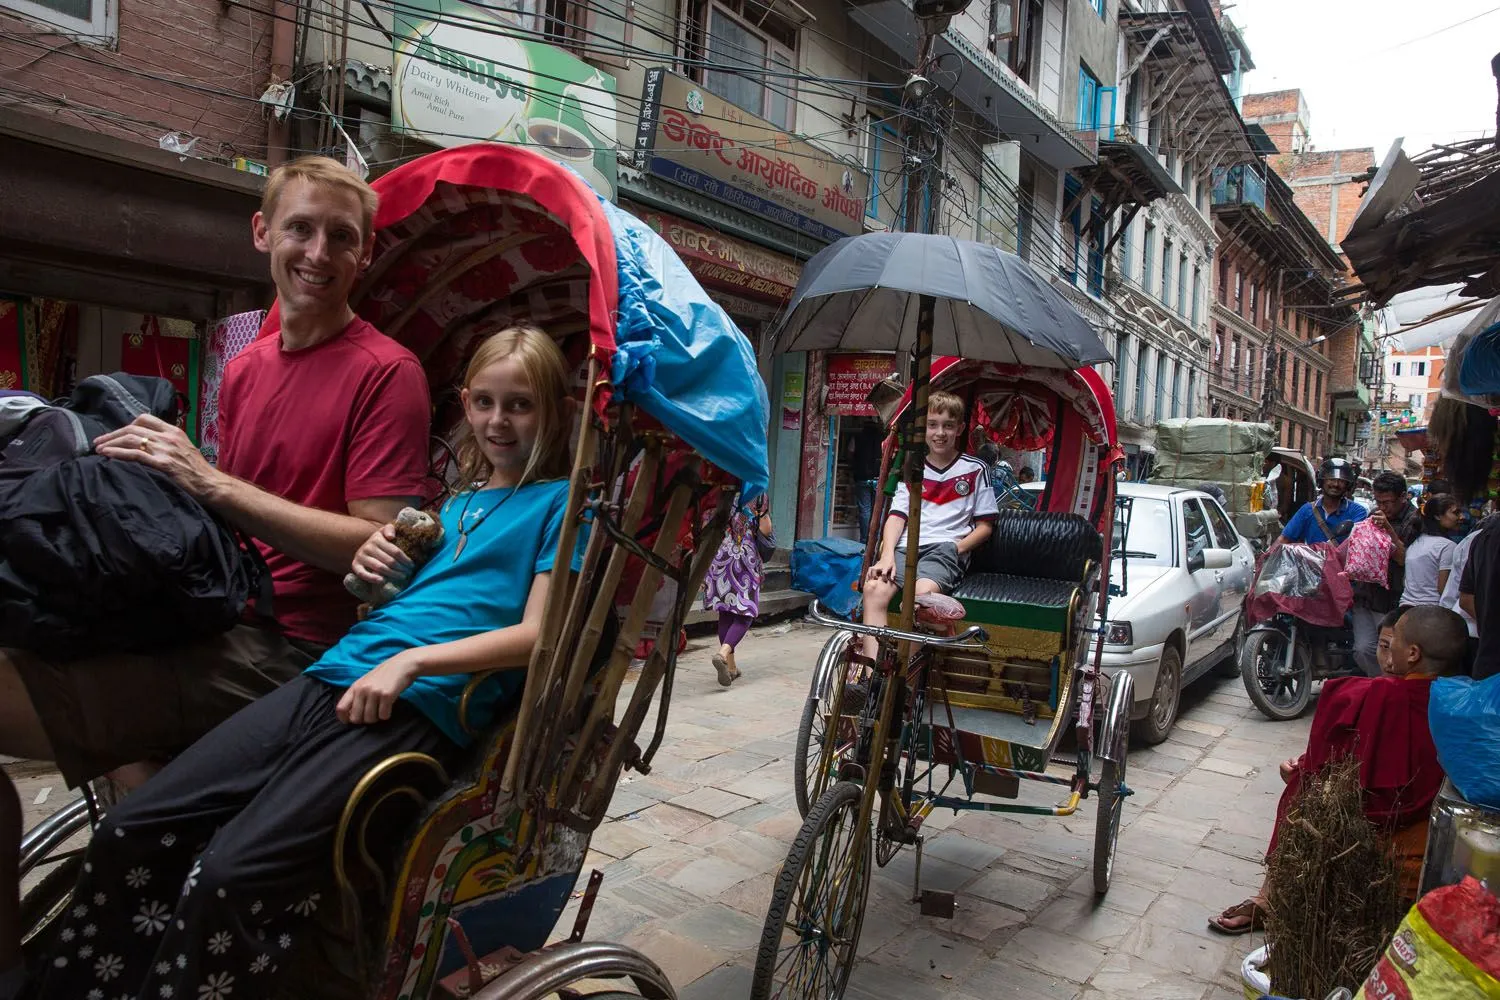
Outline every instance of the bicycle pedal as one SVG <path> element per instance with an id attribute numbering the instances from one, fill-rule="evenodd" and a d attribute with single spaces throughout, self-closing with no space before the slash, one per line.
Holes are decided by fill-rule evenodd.
<path id="1" fill-rule="evenodd" d="M 954 917 L 956 908 L 955 894 L 949 891 L 924 889 L 921 893 L 920 900 L 920 911 L 923 916 L 951 919 Z"/>

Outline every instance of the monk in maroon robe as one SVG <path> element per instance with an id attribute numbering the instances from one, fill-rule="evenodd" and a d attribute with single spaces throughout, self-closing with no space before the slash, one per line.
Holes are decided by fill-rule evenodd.
<path id="1" fill-rule="evenodd" d="M 1359 758 L 1365 817 L 1389 836 L 1401 876 L 1404 894 L 1415 900 L 1426 839 L 1429 811 L 1444 778 L 1428 726 L 1428 700 L 1433 679 L 1461 672 L 1468 632 L 1460 616 L 1442 607 L 1419 607 L 1392 613 L 1391 624 L 1382 623 L 1379 657 L 1383 676 L 1336 678 L 1323 683 L 1305 754 L 1280 766 L 1287 785 L 1280 799 L 1267 857 L 1275 850 L 1282 826 L 1306 776 L 1315 775 L 1330 763 L 1350 754 Z M 1231 907 L 1209 921 L 1210 929 L 1227 934 L 1242 934 L 1264 926 L 1264 886 L 1255 896 Z"/>

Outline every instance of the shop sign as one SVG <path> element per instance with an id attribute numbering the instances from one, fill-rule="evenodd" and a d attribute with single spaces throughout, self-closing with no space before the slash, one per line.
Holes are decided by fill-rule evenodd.
<path id="1" fill-rule="evenodd" d="M 801 428 L 804 393 L 804 372 L 788 372 L 784 374 L 782 401 L 782 430 L 797 430 Z"/>
<path id="2" fill-rule="evenodd" d="M 485 140 L 520 144 L 575 169 L 597 192 L 613 201 L 616 190 L 616 84 L 614 78 L 553 46 L 512 36 L 516 26 L 485 8 L 455 0 L 432 0 L 399 7 L 394 19 L 392 129 L 447 148 Z"/>
<path id="3" fill-rule="evenodd" d="M 841 353 L 827 355 L 826 394 L 826 409 L 832 413 L 856 416 L 877 416 L 876 410 L 867 401 L 868 394 L 881 381 L 895 374 L 895 354 Z"/>
<path id="4" fill-rule="evenodd" d="M 870 184 L 868 174 L 742 110 L 696 84 L 659 66 L 646 70 L 641 115 L 634 154 L 636 167 L 826 242 L 861 233 Z"/>
<path id="5" fill-rule="evenodd" d="M 781 303 L 789 300 L 800 277 L 801 265 L 791 257 L 758 247 L 750 243 L 710 231 L 706 228 L 666 214 L 631 207 L 631 211 L 661 236 L 682 258 L 692 272 L 705 284 L 729 289 L 750 297 Z"/>

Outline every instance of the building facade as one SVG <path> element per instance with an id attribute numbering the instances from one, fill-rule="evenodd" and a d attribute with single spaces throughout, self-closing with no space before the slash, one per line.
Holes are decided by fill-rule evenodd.
<path id="1" fill-rule="evenodd" d="M 1309 137 L 1309 109 L 1299 89 L 1247 95 L 1243 99 L 1245 122 L 1262 128 L 1274 149 L 1266 160 L 1292 190 L 1296 203 L 1328 245 L 1342 256 L 1339 247 L 1353 221 L 1365 187 L 1376 167 L 1375 150 L 1368 148 L 1322 151 L 1312 149 Z M 1356 460 L 1365 458 L 1372 434 L 1371 411 L 1378 395 L 1382 369 L 1373 315 L 1361 313 L 1357 321 L 1332 332 L 1329 341 L 1329 440 L 1331 450 Z M 1345 284 L 1352 283 L 1353 276 L 1344 260 Z"/>

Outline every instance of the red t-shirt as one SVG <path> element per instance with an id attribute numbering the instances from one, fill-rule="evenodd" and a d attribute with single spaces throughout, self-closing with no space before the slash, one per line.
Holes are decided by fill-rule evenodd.
<path id="1" fill-rule="evenodd" d="M 222 471 L 304 506 L 347 515 L 350 502 L 378 498 L 423 495 L 427 466 L 430 402 L 425 374 L 414 354 L 357 317 L 339 336 L 301 351 L 282 352 L 279 334 L 259 338 L 227 364 L 221 387 L 219 406 L 220 447 L 218 465 Z M 333 644 L 355 621 L 356 600 L 343 589 L 342 575 L 315 568 L 257 542 L 273 574 L 276 619 L 289 637 L 320 644 Z"/>

